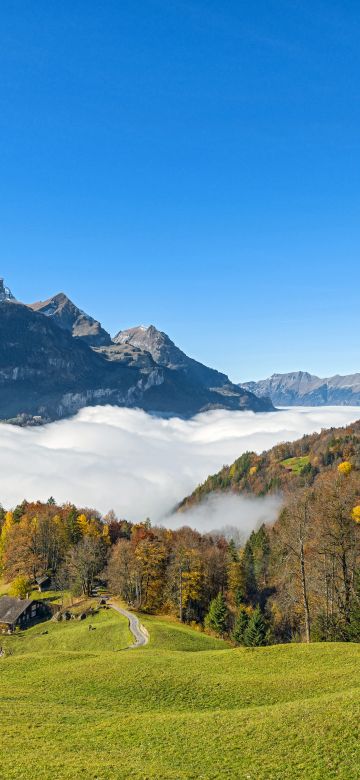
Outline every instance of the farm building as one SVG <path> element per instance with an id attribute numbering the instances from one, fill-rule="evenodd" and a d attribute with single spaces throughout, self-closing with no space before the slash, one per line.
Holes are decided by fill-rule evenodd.
<path id="1" fill-rule="evenodd" d="M 40 601 L 36 601 L 27 599 L 20 599 L 7 596 L 0 597 L 0 633 L 12 633 L 16 627 L 24 628 L 41 618 L 47 615 L 48 609 L 46 605 Z"/>
<path id="2" fill-rule="evenodd" d="M 51 586 L 51 580 L 50 576 L 46 575 L 42 575 L 44 576 L 37 577 L 35 581 L 39 592 L 42 592 L 48 590 Z"/>

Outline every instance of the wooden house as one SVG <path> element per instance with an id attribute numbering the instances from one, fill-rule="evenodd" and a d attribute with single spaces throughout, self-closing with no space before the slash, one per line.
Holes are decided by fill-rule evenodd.
<path id="1" fill-rule="evenodd" d="M 7 596 L 0 597 L 0 633 L 12 633 L 18 627 L 25 628 L 43 617 L 47 616 L 48 610 L 47 606 L 43 602 L 27 599 L 20 599 Z"/>

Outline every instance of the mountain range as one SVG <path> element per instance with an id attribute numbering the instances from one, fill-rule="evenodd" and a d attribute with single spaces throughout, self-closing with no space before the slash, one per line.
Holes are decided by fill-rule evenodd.
<path id="1" fill-rule="evenodd" d="M 328 378 L 322 378 L 305 372 L 300 371 L 292 373 L 274 374 L 267 379 L 242 383 L 240 386 L 261 398 L 270 398 L 273 404 L 280 406 L 311 406 L 334 405 L 360 405 L 360 373 L 343 376 L 338 375 Z"/>
<path id="2" fill-rule="evenodd" d="M 39 424 L 72 415 L 85 406 L 104 404 L 140 408 L 152 413 L 190 417 L 197 413 L 218 408 L 237 410 L 268 411 L 274 408 L 270 400 L 261 398 L 231 382 L 228 377 L 190 358 L 177 347 L 168 336 L 151 325 L 121 331 L 113 338 L 104 330 L 99 322 L 77 307 L 63 292 L 44 301 L 28 304 L 19 303 L 0 279 L 0 419 L 20 424 Z"/>

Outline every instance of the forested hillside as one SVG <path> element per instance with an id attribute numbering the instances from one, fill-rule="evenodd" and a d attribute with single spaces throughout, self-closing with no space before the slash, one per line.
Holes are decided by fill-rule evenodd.
<path id="1" fill-rule="evenodd" d="M 259 455 L 254 452 L 245 452 L 230 466 L 225 466 L 217 473 L 209 477 L 181 502 L 178 509 L 182 511 L 200 502 L 210 493 L 230 491 L 236 493 L 245 493 L 259 496 L 279 492 L 294 492 L 300 488 L 312 484 L 320 473 L 332 470 L 343 461 L 349 460 L 354 468 L 360 468 L 360 420 L 344 428 L 333 428 L 324 430 L 319 434 L 306 435 L 297 441 L 282 443 Z"/>

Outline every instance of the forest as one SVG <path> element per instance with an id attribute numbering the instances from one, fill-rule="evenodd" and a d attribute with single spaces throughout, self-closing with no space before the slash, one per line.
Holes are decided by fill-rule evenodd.
<path id="1" fill-rule="evenodd" d="M 23 502 L 12 510 L 0 509 L 0 555 L 1 577 L 10 583 L 13 595 L 24 596 L 42 575 L 50 576 L 56 590 L 89 595 L 99 579 L 132 607 L 143 612 L 172 615 L 180 621 L 240 645 L 254 646 L 295 641 L 360 641 L 360 423 L 348 428 L 322 432 L 289 444 L 280 445 L 261 455 L 246 453 L 217 477 L 216 489 L 259 495 L 276 489 L 282 495 L 282 508 L 275 523 L 257 528 L 241 547 L 220 533 L 202 534 L 186 526 L 186 511 L 182 528 L 174 530 L 151 524 L 149 520 L 133 523 L 117 518 L 113 510 L 104 516 L 95 510 L 69 504 L 58 506 L 52 497 L 45 503 Z M 201 489 L 194 495 L 210 492 Z"/>

